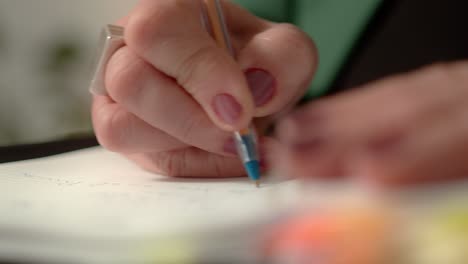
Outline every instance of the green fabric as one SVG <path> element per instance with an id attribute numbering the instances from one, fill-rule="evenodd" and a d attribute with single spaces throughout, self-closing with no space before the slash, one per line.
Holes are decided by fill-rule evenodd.
<path id="1" fill-rule="evenodd" d="M 307 95 L 309 98 L 321 95 L 327 92 L 355 42 L 382 0 L 268 0 L 236 0 L 236 2 L 244 6 L 257 15 L 274 21 L 287 22 L 295 24 L 311 36 L 317 45 L 319 52 L 319 67 Z"/>
<path id="2" fill-rule="evenodd" d="M 290 19 L 289 11 L 291 7 L 291 3 L 294 1 L 288 0 L 235 0 L 233 1 L 247 8 L 256 15 L 269 20 L 279 22 L 291 22 Z"/>

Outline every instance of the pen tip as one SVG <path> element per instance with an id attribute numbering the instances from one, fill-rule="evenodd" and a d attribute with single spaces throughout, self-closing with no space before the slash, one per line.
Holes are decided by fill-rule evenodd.
<path id="1" fill-rule="evenodd" d="M 259 188 L 260 188 L 260 180 L 256 180 L 255 183 L 256 187 Z"/>
<path id="2" fill-rule="evenodd" d="M 258 161 L 254 160 L 247 162 L 244 165 L 248 175 L 250 179 L 255 181 L 260 179 L 260 166 Z"/>

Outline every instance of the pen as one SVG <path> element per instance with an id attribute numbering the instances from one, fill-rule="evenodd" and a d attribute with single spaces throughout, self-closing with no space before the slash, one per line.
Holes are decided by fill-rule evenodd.
<path id="1" fill-rule="evenodd" d="M 234 132 L 234 138 L 236 145 L 238 154 L 250 179 L 254 181 L 257 187 L 259 187 L 260 179 L 260 168 L 258 152 L 258 146 L 257 135 L 253 126 L 251 124 L 248 128 Z M 205 26 L 209 29 L 219 46 L 223 48 L 235 59 L 235 54 L 230 38 L 222 8 L 221 2 L 218 0 L 205 0 L 205 4 L 206 10 L 204 10 Z"/>

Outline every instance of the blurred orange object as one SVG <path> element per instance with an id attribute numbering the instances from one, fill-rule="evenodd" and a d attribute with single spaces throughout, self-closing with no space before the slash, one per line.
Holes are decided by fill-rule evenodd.
<path id="1" fill-rule="evenodd" d="M 391 218 L 386 214 L 376 210 L 354 209 L 345 210 L 315 211 L 294 215 L 272 226 L 267 233 L 265 243 L 265 253 L 268 259 L 268 263 L 321 264 L 368 264 L 399 263 L 392 257 Z"/>

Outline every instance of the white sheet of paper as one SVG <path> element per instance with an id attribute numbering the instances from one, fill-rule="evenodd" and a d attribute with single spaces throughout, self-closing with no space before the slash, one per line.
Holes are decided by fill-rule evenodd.
<path id="1" fill-rule="evenodd" d="M 172 178 L 154 174 L 142 170 L 132 163 L 119 155 L 98 147 L 46 158 L 0 165 L 0 253 L 2 249 L 2 237 L 9 240 L 19 234 L 26 236 L 31 234 L 81 239 L 121 240 L 155 236 L 168 233 L 230 225 L 255 220 L 274 212 L 280 206 L 291 202 L 298 186 L 294 181 L 278 183 L 265 183 L 258 190 L 252 182 L 245 178 L 207 179 Z"/>

